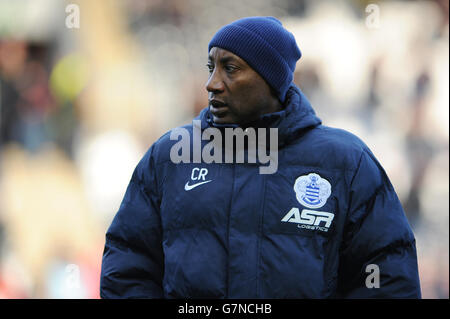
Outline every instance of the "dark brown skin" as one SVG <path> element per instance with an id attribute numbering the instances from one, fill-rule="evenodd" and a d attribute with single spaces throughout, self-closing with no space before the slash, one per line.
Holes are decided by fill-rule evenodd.
<path id="1" fill-rule="evenodd" d="M 262 115 L 279 111 L 282 107 L 280 101 L 273 93 L 270 87 L 265 80 L 242 59 L 238 56 L 226 50 L 216 47 L 210 49 L 207 65 L 210 73 L 206 86 L 208 92 L 210 112 L 213 116 L 214 122 L 220 124 L 237 124 L 241 126 L 256 120 Z"/>

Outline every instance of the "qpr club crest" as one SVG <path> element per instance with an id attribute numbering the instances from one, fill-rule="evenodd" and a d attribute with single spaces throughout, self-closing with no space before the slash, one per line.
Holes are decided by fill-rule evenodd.
<path id="1" fill-rule="evenodd" d="M 316 173 L 310 173 L 310 174 L 301 176 L 296 179 L 294 186 L 294 191 L 295 191 L 297 200 L 304 206 L 306 207 L 315 209 L 324 206 L 328 198 L 331 194 L 331 185 L 326 179 L 322 178 Z"/>

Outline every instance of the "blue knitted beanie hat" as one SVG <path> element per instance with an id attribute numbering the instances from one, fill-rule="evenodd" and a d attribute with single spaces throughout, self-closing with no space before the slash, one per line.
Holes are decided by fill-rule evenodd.
<path id="1" fill-rule="evenodd" d="M 247 17 L 233 22 L 221 28 L 213 37 L 208 46 L 208 52 L 214 47 L 218 47 L 229 51 L 237 55 L 247 62 L 254 70 L 260 74 L 273 89 L 277 92 L 279 100 L 284 103 L 287 91 L 292 81 L 296 63 L 301 58 L 301 52 L 297 45 L 294 37 L 289 31 L 284 28 L 279 20 L 273 17 Z"/>

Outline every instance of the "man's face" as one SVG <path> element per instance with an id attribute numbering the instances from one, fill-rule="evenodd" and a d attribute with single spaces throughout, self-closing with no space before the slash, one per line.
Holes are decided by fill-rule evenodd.
<path id="1" fill-rule="evenodd" d="M 254 120 L 258 119 L 260 115 L 277 111 L 280 106 L 277 98 L 273 96 L 270 87 L 260 75 L 255 71 L 242 59 L 236 55 L 226 50 L 216 47 L 210 49 L 207 65 L 210 73 L 206 86 L 208 92 L 210 112 L 212 113 L 214 122 L 220 124 L 245 124 Z"/>

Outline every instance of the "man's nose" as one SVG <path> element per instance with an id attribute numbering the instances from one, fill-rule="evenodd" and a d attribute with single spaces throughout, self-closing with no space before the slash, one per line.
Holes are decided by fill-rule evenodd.
<path id="1" fill-rule="evenodd" d="M 220 93 L 224 91 L 224 84 L 217 69 L 214 69 L 210 75 L 207 82 L 206 83 L 206 90 L 211 93 Z"/>

